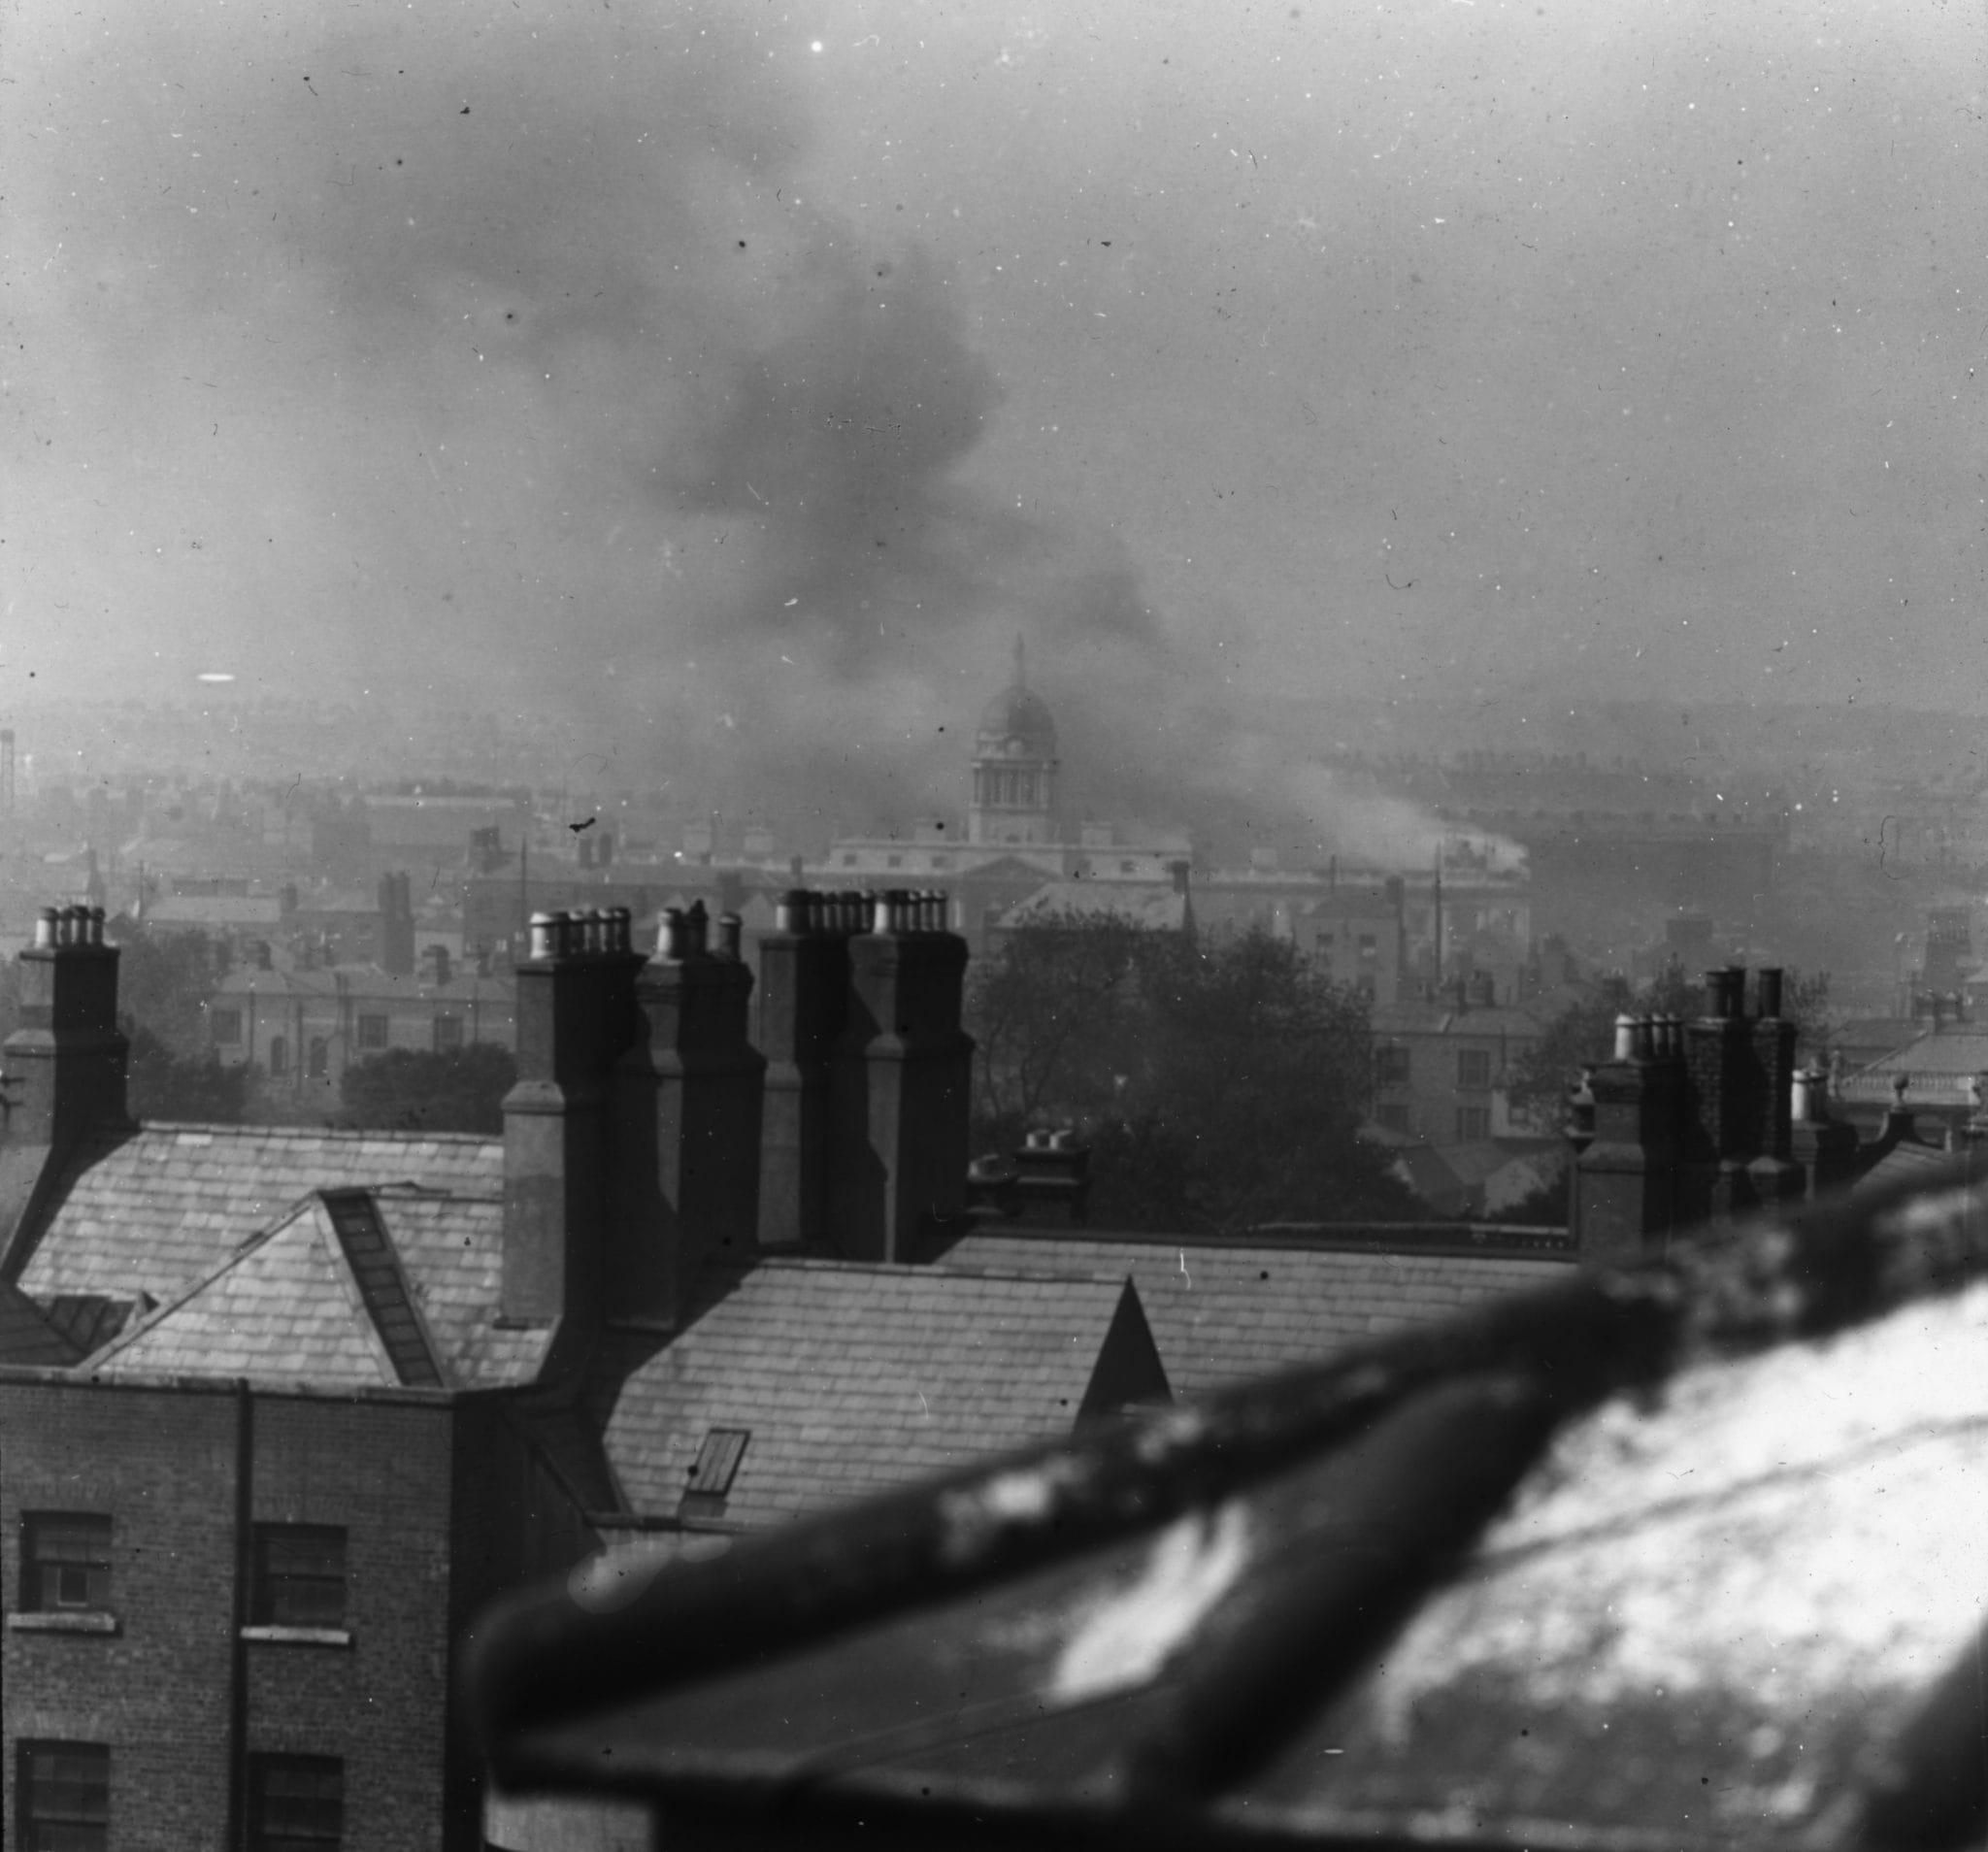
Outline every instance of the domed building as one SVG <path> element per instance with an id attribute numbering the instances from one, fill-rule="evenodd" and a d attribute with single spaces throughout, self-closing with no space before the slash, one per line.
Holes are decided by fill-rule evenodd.
<path id="1" fill-rule="evenodd" d="M 976 737 L 968 835 L 970 844 L 1049 844 L 1062 841 L 1057 809 L 1057 735 L 1052 717 L 1044 702 L 1027 686 L 1024 645 L 1019 636 L 1015 644 L 1013 679 L 983 710 Z"/>

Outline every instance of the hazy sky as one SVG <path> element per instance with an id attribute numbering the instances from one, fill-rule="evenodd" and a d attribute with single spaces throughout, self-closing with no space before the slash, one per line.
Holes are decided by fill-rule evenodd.
<path id="1" fill-rule="evenodd" d="M 21 691 L 177 692 L 220 670 L 246 690 L 350 690 L 571 713 L 635 777 L 694 753 L 889 791 L 950 754 L 1021 631 L 1096 782 L 1136 789 L 1158 758 L 1209 781 L 1281 777 L 1288 751 L 1256 732 L 1261 695 L 1471 692 L 1529 707 L 1600 693 L 1987 705 L 1983 531 L 1988 522 L 1988 15 L 1924 0 L 1775 7 L 1590 0 L 1248 6 L 1070 0 L 1024 15 L 985 4 L 357 0 L 348 5 L 14 1 L 0 37 L 7 373 L 0 708 Z"/>

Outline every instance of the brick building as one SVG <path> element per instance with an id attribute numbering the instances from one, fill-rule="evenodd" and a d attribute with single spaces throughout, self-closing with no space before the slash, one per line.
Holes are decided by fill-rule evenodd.
<path id="1" fill-rule="evenodd" d="M 45 913 L 21 961 L 22 1024 L 0 1056 L 0 1761 L 17 1841 L 82 1848 L 293 1844 L 540 1849 L 617 1844 L 613 1815 L 550 1818 L 489 1797 L 449 1733 L 451 1675 L 471 1615 L 497 1590 L 622 1539 L 696 1554 L 732 1533 L 812 1512 L 1176 1390 L 1209 1385 L 1566 1270 L 1569 1253 L 1309 1253 L 1294 1240 L 1236 1247 L 990 1233 L 966 1217 L 968 1042 L 958 1023 L 966 952 L 933 895 L 788 895 L 749 972 L 736 924 L 667 910 L 653 957 L 633 950 L 626 915 L 541 916 L 512 982 L 519 1077 L 500 1139 L 131 1123 L 116 1015 L 117 955 L 88 909 Z"/>
<path id="2" fill-rule="evenodd" d="M 22 960 L 22 1028 L 5 1045 L 0 1170 L 0 1752 L 17 1842 L 72 1846 L 480 1845 L 479 1774 L 450 1745 L 449 1675 L 467 1617 L 495 1591 L 625 1533 L 732 1531 L 1169 1391 L 1131 1282 L 912 1267 L 919 1230 L 963 1207 L 968 1044 L 957 1026 L 964 949 L 920 902 L 893 897 L 874 916 L 844 901 L 771 937 L 756 1025 L 734 932 L 706 947 L 702 916 L 669 916 L 655 960 L 631 951 L 625 916 L 541 919 L 514 981 L 520 1076 L 502 1140 L 130 1123 L 116 1009 L 116 953 L 88 909 L 45 914 Z"/>
<path id="3" fill-rule="evenodd" d="M 462 965 L 441 945 L 426 946 L 398 974 L 376 962 L 320 964 L 309 953 L 280 965 L 267 942 L 252 945 L 248 962 L 234 969 L 216 987 L 209 1009 L 209 1035 L 215 1054 L 225 1067 L 254 1066 L 269 1089 L 297 1099 L 337 1101 L 344 1073 L 354 1063 L 395 1048 L 445 1054 L 477 1042 L 514 1048 L 515 1040 L 513 983 L 474 964 Z"/>

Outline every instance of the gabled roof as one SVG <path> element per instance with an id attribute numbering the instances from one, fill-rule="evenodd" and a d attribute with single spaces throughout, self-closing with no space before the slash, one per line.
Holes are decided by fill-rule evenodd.
<path id="1" fill-rule="evenodd" d="M 329 1385 L 360 1383 L 445 1388 L 529 1381 L 536 1373 L 548 1339 L 547 1331 L 500 1329 L 495 1322 L 502 1209 L 496 1200 L 428 1195 L 403 1188 L 315 1191 L 169 1304 L 136 1323 L 88 1361 L 92 1372 L 247 1375 Z"/>
<path id="2" fill-rule="evenodd" d="M 88 1361 L 92 1372 L 246 1375 L 328 1385 L 361 1383 L 442 1388 L 526 1382 L 535 1377 L 550 1337 L 547 1330 L 502 1329 L 496 1322 L 501 1247 L 501 1204 L 495 1200 L 426 1194 L 405 1187 L 315 1191 L 171 1303 L 141 1320 Z"/>
<path id="3" fill-rule="evenodd" d="M 1187 1399 L 1291 1365 L 1311 1362 L 1385 1333 L 1425 1324 L 1506 1292 L 1567 1277 L 1568 1261 L 1324 1250 L 1288 1245 L 1168 1241 L 1057 1235 L 1032 1236 L 984 1230 L 968 1235 L 941 1258 L 941 1267 L 1131 1277 L 1175 1394 Z"/>
<path id="4" fill-rule="evenodd" d="M 310 1191 L 405 1182 L 495 1198 L 502 1188 L 502 1141 L 455 1135 L 404 1136 L 281 1127 L 160 1125 L 92 1136 L 74 1151 L 55 1179 L 40 1226 L 16 1237 L 8 1261 L 24 1290 L 44 1303 L 60 1295 L 93 1294 L 128 1300 L 143 1292 L 161 1302 L 176 1299 Z"/>
<path id="5" fill-rule="evenodd" d="M 296 1379 L 326 1386 L 440 1385 L 440 1373 L 398 1270 L 388 1267 L 381 1279 L 363 1280 L 353 1266 L 325 1199 L 315 1195 L 183 1296 L 130 1329 L 89 1362 L 92 1374 L 215 1374 Z"/>
<path id="6" fill-rule="evenodd" d="M 1608 1852 L 1975 1845 L 1986 1832 L 1978 1541 L 1988 1524 L 1988 1185 L 1957 1165 L 1904 1196 L 1808 1207 L 1796 1219 L 1703 1233 L 1634 1268 L 1594 1272 L 1215 1399 L 1014 1456 L 836 1516 L 615 1581 L 613 1565 L 517 1599 L 478 1625 L 469 1656 L 474 1707 L 506 1785 L 634 1791 L 679 1806 L 712 1842 L 778 1821 L 787 1845 L 818 1844 L 844 1827 L 870 1847 L 976 1846 L 1233 1847 L 1239 1844 L 1607 1848 Z"/>
<path id="7" fill-rule="evenodd" d="M 712 1428 L 745 1429 L 751 1434 L 720 1514 L 727 1523 L 761 1525 L 849 1501 L 1042 1436 L 1067 1432 L 1100 1394 L 1114 1402 L 1166 1394 L 1138 1298 L 1125 1276 L 1065 1277 L 848 1263 L 772 1260 L 746 1270 L 708 1268 L 690 1315 L 677 1336 L 610 1331 L 588 1391 L 613 1472 L 632 1509 L 647 1517 L 677 1514 L 688 1472 Z"/>
<path id="8" fill-rule="evenodd" d="M 1182 930 L 1188 915 L 1188 898 L 1169 883 L 1139 884 L 1074 879 L 1045 882 L 1038 891 L 1008 909 L 997 922 L 1003 931 L 1044 926 L 1053 928 L 1067 920 L 1118 920 L 1154 930 Z"/>

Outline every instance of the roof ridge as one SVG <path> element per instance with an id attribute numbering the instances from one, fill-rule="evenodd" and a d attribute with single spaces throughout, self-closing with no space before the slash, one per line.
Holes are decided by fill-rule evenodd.
<path id="1" fill-rule="evenodd" d="M 872 1262 L 853 1259 L 770 1256 L 740 1267 L 743 1277 L 758 1272 L 823 1272 L 858 1274 L 867 1277 L 932 1277 L 939 1274 L 950 1279 L 995 1278 L 1062 1285 L 1094 1281 L 1112 1285 L 1131 1276 L 1111 1270 L 1079 1273 L 1049 1270 L 1032 1271 L 996 1267 L 953 1266 L 931 1262 Z"/>
<path id="2" fill-rule="evenodd" d="M 384 1128 L 372 1129 L 348 1127 L 235 1123 L 147 1119 L 138 1121 L 139 1133 L 176 1134 L 181 1133 L 224 1134 L 231 1137 L 270 1139 L 282 1141 L 329 1139 L 342 1141 L 389 1141 L 403 1143 L 435 1142 L 501 1148 L 502 1136 L 438 1131 L 408 1132 Z"/>

